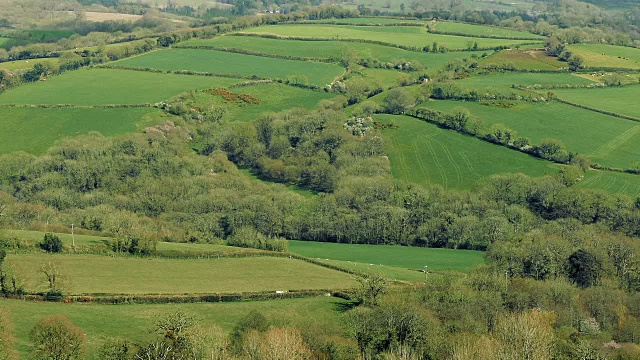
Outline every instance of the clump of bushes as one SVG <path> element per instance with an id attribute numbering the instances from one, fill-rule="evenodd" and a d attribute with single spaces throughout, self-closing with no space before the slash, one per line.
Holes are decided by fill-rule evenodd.
<path id="1" fill-rule="evenodd" d="M 63 248 L 62 242 L 58 236 L 50 233 L 46 233 L 43 240 L 39 245 L 39 247 L 47 252 L 54 253 L 58 253 L 62 252 Z"/>
<path id="2" fill-rule="evenodd" d="M 234 232 L 227 240 L 227 245 L 248 248 L 253 248 L 281 252 L 288 252 L 288 241 L 282 238 L 268 237 L 257 231 L 251 227 L 242 227 Z"/>

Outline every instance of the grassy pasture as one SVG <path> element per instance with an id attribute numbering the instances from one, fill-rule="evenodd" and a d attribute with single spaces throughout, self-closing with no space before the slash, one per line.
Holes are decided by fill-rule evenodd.
<path id="1" fill-rule="evenodd" d="M 322 100 L 331 98 L 336 95 L 325 92 L 309 90 L 277 83 L 261 84 L 243 87 L 229 89 L 236 93 L 250 95 L 260 100 L 260 104 L 235 103 L 231 103 L 224 100 L 219 96 L 215 96 L 205 93 L 196 94 L 196 100 L 198 104 L 209 106 L 219 106 L 224 107 L 227 111 L 223 118 L 227 121 L 237 121 L 248 122 L 256 120 L 262 113 L 269 112 L 277 112 L 295 108 L 302 108 L 311 109 L 317 107 Z"/>
<path id="2" fill-rule="evenodd" d="M 42 59 L 20 60 L 17 61 L 3 62 L 0 63 L 0 69 L 5 69 L 11 71 L 28 69 L 32 68 L 35 64 L 39 63 L 46 64 L 55 65 L 59 62 L 59 58 L 46 58 Z"/>
<path id="3" fill-rule="evenodd" d="M 629 86 L 627 87 L 614 87 L 591 89 L 556 89 L 554 91 L 559 98 L 575 103 L 586 106 L 619 114 L 640 118 L 640 106 L 637 105 L 640 98 L 640 86 Z"/>
<path id="4" fill-rule="evenodd" d="M 309 331 L 315 331 L 324 334 L 341 333 L 340 312 L 349 303 L 344 300 L 331 297 L 321 297 L 319 298 L 285 299 L 281 300 L 222 303 L 162 304 L 128 305 L 110 305 L 71 303 L 26 302 L 19 300 L 3 300 L 2 307 L 7 312 L 15 328 L 14 334 L 18 341 L 17 348 L 23 358 L 27 358 L 29 342 L 29 332 L 38 320 L 45 316 L 61 314 L 66 316 L 86 333 L 90 352 L 94 352 L 107 338 L 116 337 L 138 341 L 150 340 L 154 335 L 149 331 L 155 324 L 159 317 L 178 310 L 194 315 L 197 322 L 204 326 L 220 325 L 226 333 L 231 331 L 237 322 L 253 310 L 259 311 L 272 323 L 277 326 L 296 326 Z"/>
<path id="5" fill-rule="evenodd" d="M 555 70 L 568 65 L 554 57 L 548 56 L 542 51 L 538 50 L 513 50 L 507 49 L 496 53 L 484 59 L 479 62 L 481 66 L 496 65 L 501 66 L 512 65 L 519 69 L 536 70 Z"/>
<path id="6" fill-rule="evenodd" d="M 0 38 L 0 46 L 4 45 L 4 44 L 10 40 L 9 38 L 1 37 Z"/>
<path id="7" fill-rule="evenodd" d="M 79 109 L 75 108 L 60 109 L 22 108 L 0 107 L 2 121 L 0 123 L 0 154 L 18 151 L 23 151 L 34 154 L 42 154 L 58 140 L 65 137 L 88 133 L 94 131 L 106 136 L 121 135 L 158 123 L 164 117 L 163 113 L 155 109 L 145 108 L 112 109 L 88 108 Z"/>
<path id="8" fill-rule="evenodd" d="M 19 267 L 26 284 L 25 288 L 31 290 L 39 288 L 44 280 L 43 275 L 39 273 L 40 266 L 50 261 L 58 264 L 69 281 L 66 292 L 70 294 L 97 293 L 149 294 L 163 293 L 167 294 L 266 291 L 308 289 L 340 289 L 353 287 L 357 282 L 350 275 L 294 259 L 269 257 L 206 259 L 162 259 L 111 257 L 95 255 L 63 254 L 9 254 L 6 261 Z"/>
<path id="9" fill-rule="evenodd" d="M 530 38 L 545 39 L 542 36 L 523 31 L 519 31 L 511 29 L 497 27 L 463 23 L 447 21 L 438 21 L 433 23 L 434 29 L 438 31 L 487 37 L 512 37 Z"/>
<path id="10" fill-rule="evenodd" d="M 452 50 L 467 49 L 469 43 L 477 42 L 480 48 L 503 46 L 507 46 L 525 43 L 531 41 L 477 38 L 432 34 L 428 33 L 426 28 L 410 26 L 378 27 L 346 26 L 316 25 L 275 25 L 252 28 L 242 31 L 244 33 L 275 34 L 273 35 L 332 39 L 336 40 L 345 39 L 355 39 L 379 41 L 401 45 L 421 48 L 425 46 L 430 46 L 435 42 Z"/>
<path id="11" fill-rule="evenodd" d="M 212 46 L 224 48 L 249 50 L 272 55 L 286 54 L 286 55 L 309 58 L 325 58 L 340 59 L 346 56 L 354 56 L 361 59 L 374 58 L 384 62 L 403 60 L 410 61 L 416 61 L 428 68 L 433 69 L 441 67 L 453 59 L 469 58 L 473 53 L 479 56 L 484 52 L 467 52 L 427 53 L 410 51 L 381 45 L 334 41 L 311 41 L 276 39 L 272 39 L 248 36 L 219 36 L 210 39 L 198 40 L 189 40 L 181 43 L 177 46 Z"/>
<path id="12" fill-rule="evenodd" d="M 220 51 L 189 49 L 170 49 L 154 52 L 116 62 L 115 65 L 137 67 L 145 67 L 164 70 L 190 70 L 194 71 L 251 76 L 255 75 L 260 77 L 273 78 L 286 78 L 291 75 L 301 74 L 307 76 L 310 84 L 321 86 L 332 82 L 334 78 L 342 74 L 344 70 L 340 65 L 317 62 L 286 60 Z"/>
<path id="13" fill-rule="evenodd" d="M 562 85 L 566 84 L 573 85 L 587 85 L 595 83 L 588 79 L 568 73 L 552 74 L 554 73 L 497 73 L 499 74 L 481 75 L 475 76 L 460 80 L 455 82 L 470 89 L 488 89 L 492 88 L 497 89 L 518 91 L 512 88 L 512 85 L 532 86 L 537 84 L 544 85 Z"/>
<path id="14" fill-rule="evenodd" d="M 628 195 L 635 199 L 640 197 L 640 176 L 631 174 L 615 172 L 593 170 L 586 173 L 584 179 L 577 184 L 576 186 L 588 188 L 603 189 L 611 193 L 622 194 Z"/>
<path id="15" fill-rule="evenodd" d="M 52 77 L 47 80 L 26 85 L 8 91 L 0 95 L 0 104 L 65 104 L 82 105 L 137 104 L 152 103 L 167 99 L 185 91 L 206 88 L 224 87 L 237 83 L 240 79 L 183 75 L 165 74 L 138 71 L 111 69 L 82 69 L 58 76 Z"/>
<path id="16" fill-rule="evenodd" d="M 392 174 L 396 180 L 422 185 L 432 183 L 441 185 L 446 188 L 470 189 L 479 179 L 499 173 L 524 173 L 531 176 L 540 176 L 557 172 L 557 167 L 548 162 L 471 137 L 450 130 L 446 130 L 420 120 L 405 116 L 378 115 L 373 118 L 385 124 L 395 124 L 399 128 L 383 130 L 382 134 L 386 140 L 386 148 L 391 164 Z"/>
<path id="17" fill-rule="evenodd" d="M 320 20 L 310 20 L 305 22 L 311 23 L 315 23 L 320 22 L 320 23 L 333 22 L 344 24 L 401 24 L 406 23 L 427 25 L 427 21 L 422 20 L 408 19 L 387 18 L 375 17 L 371 18 L 363 17 L 358 17 L 356 18 L 333 19 L 327 20 L 326 19 Z"/>
<path id="18" fill-rule="evenodd" d="M 422 248 L 391 245 L 375 245 L 328 243 L 305 241 L 290 241 L 290 251 L 308 257 L 324 260 L 338 260 L 370 265 L 381 265 L 407 269 L 422 269 L 426 265 L 431 270 L 454 270 L 466 272 L 472 268 L 483 263 L 484 252 L 478 251 L 431 248 Z"/>
<path id="19" fill-rule="evenodd" d="M 580 44 L 567 46 L 573 54 L 581 56 L 584 61 L 583 65 L 588 68 L 591 67 L 608 67 L 619 68 L 640 69 L 640 49 L 636 48 L 599 44 Z"/>
<path id="20" fill-rule="evenodd" d="M 462 107 L 467 109 L 477 118 L 481 119 L 488 124 L 501 123 L 514 130 L 521 136 L 529 137 L 533 144 L 538 144 L 545 138 L 556 138 L 562 141 L 569 151 L 588 156 L 594 161 L 609 166 L 624 168 L 629 168 L 632 163 L 640 158 L 640 148 L 636 145 L 640 139 L 640 124 L 630 121 L 582 109 L 556 102 L 545 104 L 518 103 L 510 108 L 506 108 L 484 105 L 473 102 L 443 101 L 428 101 L 425 106 L 439 111 L 449 111 L 456 107 Z"/>

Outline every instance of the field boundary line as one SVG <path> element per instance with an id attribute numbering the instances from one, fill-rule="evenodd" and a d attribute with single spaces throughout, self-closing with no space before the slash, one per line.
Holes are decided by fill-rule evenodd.
<path id="1" fill-rule="evenodd" d="M 149 103 L 145 103 L 143 104 L 118 104 L 96 105 L 84 105 L 62 104 L 0 104 L 0 108 L 30 108 L 53 109 L 115 109 L 138 108 L 150 108 L 154 105 Z"/>
<path id="2" fill-rule="evenodd" d="M 638 118 L 631 116 L 616 113 L 587 106 L 585 105 L 581 105 L 567 100 L 561 99 L 556 96 L 556 100 L 559 102 L 576 107 L 591 111 L 596 112 L 607 115 L 620 118 L 637 122 L 640 122 L 640 118 Z"/>

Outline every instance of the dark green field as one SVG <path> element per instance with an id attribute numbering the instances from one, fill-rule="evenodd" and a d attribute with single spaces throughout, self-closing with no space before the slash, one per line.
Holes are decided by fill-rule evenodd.
<path id="1" fill-rule="evenodd" d="M 559 89 L 553 90 L 559 98 L 575 103 L 589 107 L 619 114 L 634 117 L 640 119 L 640 106 L 638 106 L 638 99 L 640 99 L 640 86 L 629 86 L 625 87 L 615 87 L 591 89 Z"/>
<path id="2" fill-rule="evenodd" d="M 278 59 L 219 51 L 188 49 L 171 49 L 169 50 L 159 51 L 136 57 L 116 62 L 116 65 L 132 67 L 151 68 L 165 70 L 188 70 L 200 72 L 208 72 L 220 74 L 227 74 L 285 79 L 291 75 L 303 75 L 307 77 L 310 84 L 321 86 L 331 83 L 335 78 L 344 72 L 343 68 L 335 64 Z"/>

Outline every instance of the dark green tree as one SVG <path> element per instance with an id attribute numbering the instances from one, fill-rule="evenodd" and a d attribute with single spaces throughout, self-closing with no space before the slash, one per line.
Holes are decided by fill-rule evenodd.
<path id="1" fill-rule="evenodd" d="M 599 284 L 598 283 L 603 272 L 603 267 L 602 263 L 595 254 L 582 249 L 580 249 L 573 253 L 568 259 L 569 267 L 569 278 L 580 287 L 584 288 Z"/>

